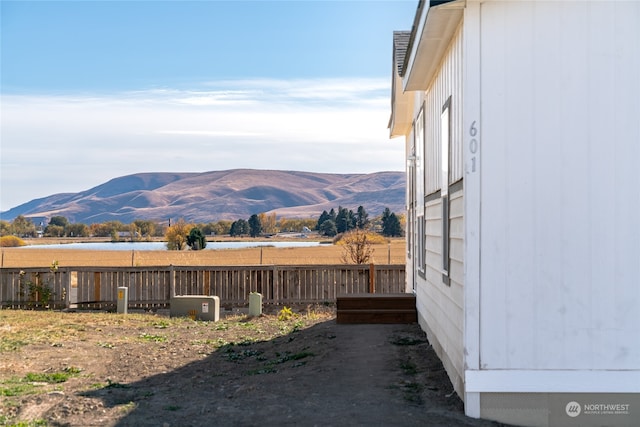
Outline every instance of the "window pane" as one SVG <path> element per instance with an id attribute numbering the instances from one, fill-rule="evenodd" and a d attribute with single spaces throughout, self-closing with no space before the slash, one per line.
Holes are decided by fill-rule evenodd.
<path id="1" fill-rule="evenodd" d="M 448 101 L 441 115 L 441 192 L 442 196 L 447 195 L 449 182 L 449 154 L 450 122 L 450 106 Z"/>

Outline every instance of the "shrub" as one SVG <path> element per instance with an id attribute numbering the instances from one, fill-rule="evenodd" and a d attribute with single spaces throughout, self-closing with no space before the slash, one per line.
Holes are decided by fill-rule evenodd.
<path id="1" fill-rule="evenodd" d="M 207 244 L 206 239 L 204 235 L 201 230 L 197 227 L 193 227 L 190 231 L 187 237 L 187 245 L 193 250 L 200 250 L 205 249 Z"/>
<path id="2" fill-rule="evenodd" d="M 16 247 L 25 246 L 26 244 L 23 240 L 18 237 L 14 236 L 3 236 L 1 237 L 0 238 L 0 247 Z"/>
<path id="3" fill-rule="evenodd" d="M 179 219 L 177 223 L 172 226 L 168 227 L 168 228 L 165 234 L 166 244 L 168 250 L 183 250 L 187 245 L 187 239 L 192 228 L 194 227 L 193 224 L 187 224 L 183 219 Z"/>
<path id="4" fill-rule="evenodd" d="M 356 264 L 365 264 L 371 262 L 373 251 L 372 244 L 384 243 L 385 239 L 381 236 L 375 233 L 364 231 L 359 229 L 355 229 L 338 237 L 336 243 L 344 246 L 342 260 L 345 264 L 351 263 Z"/>
<path id="5" fill-rule="evenodd" d="M 371 244 L 386 244 L 389 240 L 383 236 L 377 233 L 369 231 L 359 230 L 353 230 L 347 233 L 342 233 L 334 237 L 333 242 L 335 244 L 341 245 L 348 244 L 352 238 L 352 235 L 357 235 L 365 236 L 367 241 Z"/>
<path id="6" fill-rule="evenodd" d="M 50 285 L 53 274 L 57 273 L 59 266 L 58 260 L 53 260 L 49 268 L 50 272 L 49 276 L 45 280 L 38 271 L 32 274 L 30 279 L 26 277 L 26 273 L 24 271 L 20 271 L 19 276 L 19 296 L 30 298 L 30 304 L 35 307 L 40 306 L 48 308 L 50 302 L 54 295 Z"/>
<path id="7" fill-rule="evenodd" d="M 291 308 L 284 306 L 280 311 L 278 314 L 278 320 L 281 321 L 285 321 L 290 320 L 293 316 L 294 318 L 294 314 Z"/>

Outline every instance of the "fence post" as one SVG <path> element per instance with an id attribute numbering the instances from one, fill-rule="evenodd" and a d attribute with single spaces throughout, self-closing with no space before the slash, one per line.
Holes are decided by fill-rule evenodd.
<path id="1" fill-rule="evenodd" d="M 176 294 L 175 291 L 175 272 L 174 267 L 172 264 L 169 266 L 170 278 L 170 298 L 174 298 Z"/>
<path id="2" fill-rule="evenodd" d="M 369 293 L 375 293 L 375 267 L 373 263 L 370 263 L 369 268 Z"/>
<path id="3" fill-rule="evenodd" d="M 64 291 L 64 295 L 63 296 L 65 308 L 68 310 L 71 308 L 71 273 L 70 269 L 65 269 L 63 272 L 64 282 L 65 282 L 63 286 Z"/>
<path id="4" fill-rule="evenodd" d="M 273 301 L 277 304 L 280 303 L 280 294 L 281 296 L 280 289 L 280 273 L 277 265 L 273 265 L 272 291 L 270 296 Z"/>

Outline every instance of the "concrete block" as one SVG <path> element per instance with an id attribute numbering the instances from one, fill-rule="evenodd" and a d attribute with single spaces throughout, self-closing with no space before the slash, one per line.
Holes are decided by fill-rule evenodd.
<path id="1" fill-rule="evenodd" d="M 128 287 L 117 287 L 117 313 L 122 314 L 128 314 Z"/>
<path id="2" fill-rule="evenodd" d="M 256 292 L 252 292 L 249 296 L 249 315 L 255 317 L 262 315 L 262 295 Z"/>
<path id="3" fill-rule="evenodd" d="M 220 312 L 220 300 L 218 296 L 194 295 L 185 295 L 181 296 L 175 296 L 170 299 L 170 317 L 191 317 L 193 320 L 218 321 Z"/>

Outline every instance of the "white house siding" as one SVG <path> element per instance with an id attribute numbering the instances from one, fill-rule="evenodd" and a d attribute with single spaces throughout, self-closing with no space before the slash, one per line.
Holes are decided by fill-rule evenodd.
<path id="1" fill-rule="evenodd" d="M 575 370 L 640 370 L 640 219 L 640 119 L 640 2 L 560 2 L 493 2 L 481 4 L 482 181 L 481 234 L 480 369 Z"/>
<path id="2" fill-rule="evenodd" d="M 450 269 L 449 273 L 450 283 L 454 300 L 459 302 L 462 310 L 464 275 L 464 206 L 463 191 L 461 190 L 450 195 Z"/>
<path id="3" fill-rule="evenodd" d="M 442 206 L 440 197 L 427 203 L 425 209 L 426 260 L 427 265 L 424 279 L 418 277 L 418 285 L 416 293 L 417 305 L 421 325 L 427 332 L 428 336 L 447 371 L 456 391 L 463 393 L 464 364 L 462 343 L 463 337 L 463 255 L 462 251 L 463 241 L 463 227 L 462 223 L 463 199 L 461 190 L 451 196 L 451 204 L 452 230 L 456 231 L 450 237 L 452 262 L 450 286 L 444 284 L 440 267 L 442 260 Z"/>
<path id="4" fill-rule="evenodd" d="M 462 43 L 461 28 L 458 28 L 447 54 L 444 58 L 440 69 L 430 87 L 426 92 L 424 98 L 425 109 L 429 112 L 425 117 L 425 194 L 429 195 L 441 189 L 441 133 L 440 116 L 447 99 L 451 96 L 451 138 L 450 169 L 451 183 L 461 180 L 463 176 L 462 137 L 462 111 L 461 107 L 462 99 Z"/>
<path id="5" fill-rule="evenodd" d="M 450 169 L 451 183 L 459 182 L 463 175 L 463 164 L 461 143 L 462 125 L 462 77 L 461 73 L 462 47 L 460 27 L 453 39 L 439 71 L 426 92 L 416 93 L 416 99 L 425 109 L 425 194 L 428 200 L 425 205 L 425 251 L 426 267 L 424 277 L 415 274 L 417 305 L 421 326 L 426 330 L 430 340 L 441 359 L 457 392 L 463 393 L 464 363 L 463 336 L 464 231 L 463 218 L 464 205 L 462 189 L 457 189 L 455 194 L 450 194 L 450 255 L 451 261 L 449 286 L 443 281 L 442 262 L 442 199 L 438 196 L 441 185 L 441 133 L 440 118 L 443 106 L 451 97 L 451 140 Z"/>

